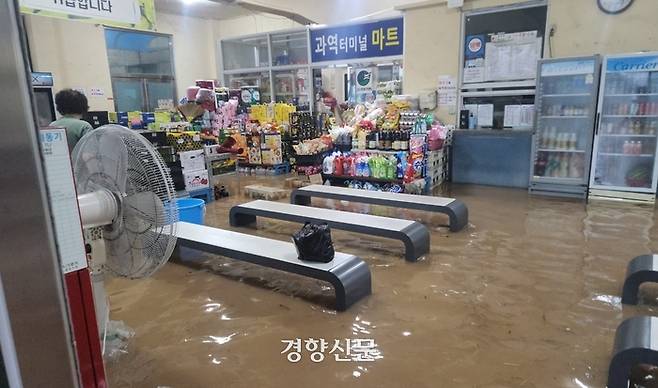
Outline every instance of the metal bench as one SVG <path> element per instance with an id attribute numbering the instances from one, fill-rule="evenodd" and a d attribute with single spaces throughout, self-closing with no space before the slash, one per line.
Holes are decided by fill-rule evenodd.
<path id="1" fill-rule="evenodd" d="M 310 205 L 311 198 L 315 197 L 364 203 L 442 213 L 448 215 L 450 220 L 450 230 L 454 232 L 461 230 L 468 222 L 468 210 L 464 203 L 456 199 L 451 198 L 384 192 L 379 192 L 333 186 L 317 185 L 311 185 L 294 190 L 291 195 L 291 203 L 301 205 Z"/>
<path id="2" fill-rule="evenodd" d="M 626 278 L 624 282 L 622 293 L 622 303 L 627 304 L 638 304 L 638 293 L 640 285 L 645 282 L 658 282 L 658 255 L 649 254 L 647 255 L 641 255 L 636 257 L 630 261 L 627 267 Z"/>
<path id="3" fill-rule="evenodd" d="M 658 365 L 658 318 L 645 316 L 638 316 L 626 320 L 621 323 L 616 332 L 612 356 L 609 367 L 607 388 L 627 388 L 632 368 L 639 364 Z"/>
<path id="4" fill-rule="evenodd" d="M 340 311 L 344 311 L 353 304 L 371 293 L 371 276 L 369 268 L 365 262 L 356 256 L 336 252 L 334 260 L 329 263 L 304 262 L 299 260 L 295 246 L 291 243 L 254 236 L 185 222 L 177 222 L 177 245 L 244 261 L 279 270 L 306 276 L 331 283 L 335 290 L 336 299 L 335 308 Z"/>
<path id="5" fill-rule="evenodd" d="M 429 252 L 430 238 L 428 229 L 418 222 L 328 209 L 310 207 L 269 201 L 258 200 L 243 204 L 234 206 L 230 209 L 230 222 L 232 226 L 242 226 L 255 223 L 258 216 L 295 222 L 327 223 L 330 227 L 354 232 L 400 240 L 405 244 L 405 258 L 409 261 L 416 261 L 421 257 Z"/>

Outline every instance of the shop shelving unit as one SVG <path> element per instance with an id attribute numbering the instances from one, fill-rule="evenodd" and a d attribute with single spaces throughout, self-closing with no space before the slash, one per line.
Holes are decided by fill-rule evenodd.
<path id="1" fill-rule="evenodd" d="M 224 76 L 226 85 L 231 87 L 244 86 L 259 86 L 261 94 L 261 102 L 265 103 L 274 102 L 290 102 L 296 98 L 299 106 L 312 108 L 311 83 L 310 53 L 308 45 L 308 29 L 304 28 L 242 36 L 238 38 L 224 39 L 219 43 L 222 56 L 220 63 L 220 71 Z M 281 89 L 281 82 L 286 82 L 289 88 Z"/>

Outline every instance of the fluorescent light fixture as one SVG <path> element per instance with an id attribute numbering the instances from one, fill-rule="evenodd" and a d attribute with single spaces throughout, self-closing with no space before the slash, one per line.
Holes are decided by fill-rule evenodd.
<path id="1" fill-rule="evenodd" d="M 197 3 L 207 2 L 207 0 L 182 0 L 183 3 L 187 5 L 189 5 Z"/>

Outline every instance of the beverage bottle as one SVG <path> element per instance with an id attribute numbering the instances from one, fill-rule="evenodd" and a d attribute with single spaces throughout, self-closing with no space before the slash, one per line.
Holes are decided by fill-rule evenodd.
<path id="1" fill-rule="evenodd" d="M 383 131 L 380 131 L 377 133 L 378 137 L 378 142 L 377 149 L 382 150 L 386 149 L 385 148 L 385 143 Z"/>
<path id="2" fill-rule="evenodd" d="M 570 140 L 569 135 L 568 133 L 563 133 L 562 141 L 560 147 L 562 149 L 569 149 L 569 144 Z"/>
<path id="3" fill-rule="evenodd" d="M 576 133 L 571 133 L 570 149 L 574 150 L 577 149 L 577 137 Z"/>
<path id="4" fill-rule="evenodd" d="M 629 152 L 628 153 L 629 147 L 629 143 L 628 141 L 624 141 L 624 142 L 622 150 L 623 155 L 624 154 L 628 154 Z"/>
<path id="5" fill-rule="evenodd" d="M 549 135 L 549 136 L 547 148 L 555 148 L 557 145 L 557 137 L 556 128 L 552 126 Z"/>
<path id="6" fill-rule="evenodd" d="M 568 177 L 571 178 L 579 178 L 580 176 L 579 169 L 578 165 L 579 155 L 573 155 L 570 157 L 569 164 L 569 168 Z"/>
<path id="7" fill-rule="evenodd" d="M 559 177 L 563 178 L 568 176 L 568 160 L 566 155 L 562 154 L 561 156 L 560 163 Z"/>
<path id="8" fill-rule="evenodd" d="M 560 134 L 556 134 L 555 140 L 553 146 L 550 148 L 556 149 L 560 149 L 562 145 L 562 133 L 558 133 Z"/>
<path id="9" fill-rule="evenodd" d="M 641 154 L 643 153 L 643 142 L 641 141 L 637 141 L 636 144 L 636 154 L 640 155 Z"/>

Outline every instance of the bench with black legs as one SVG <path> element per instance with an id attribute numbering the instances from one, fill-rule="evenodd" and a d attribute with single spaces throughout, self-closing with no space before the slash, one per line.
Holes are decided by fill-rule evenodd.
<path id="1" fill-rule="evenodd" d="M 627 388 L 628 386 L 632 368 L 640 364 L 658 365 L 658 318 L 646 316 L 637 316 L 623 321 L 617 329 L 615 339 L 612 356 L 609 367 L 607 388 Z"/>
<path id="2" fill-rule="evenodd" d="M 244 204 L 233 206 L 230 211 L 230 222 L 232 226 L 242 226 L 255 223 L 257 217 L 262 217 L 302 223 L 308 222 L 319 223 L 327 223 L 330 227 L 349 231 L 399 240 L 403 242 L 405 247 L 405 258 L 409 261 L 416 261 L 421 257 L 429 252 L 430 242 L 430 237 L 428 229 L 418 222 L 349 212 L 261 200 L 257 200 Z"/>
<path id="3" fill-rule="evenodd" d="M 340 311 L 344 311 L 353 304 L 371 293 L 371 274 L 367 264 L 356 256 L 336 252 L 333 260 L 328 263 L 322 263 L 299 261 L 295 246 L 291 243 L 275 240 L 184 222 L 177 222 L 177 242 L 179 246 L 190 248 L 287 272 L 293 273 L 331 283 L 335 289 L 336 301 L 335 308 Z"/>
<path id="4" fill-rule="evenodd" d="M 624 283 L 622 293 L 622 303 L 627 304 L 637 304 L 639 299 L 638 294 L 640 285 L 645 282 L 658 282 L 658 255 L 649 254 L 647 255 L 641 255 L 636 257 L 630 261 L 627 267 L 626 277 Z"/>
<path id="5" fill-rule="evenodd" d="M 468 223 L 468 210 L 464 203 L 456 199 L 450 198 L 386 192 L 371 191 L 334 186 L 316 185 L 311 185 L 294 190 L 291 194 L 291 203 L 301 205 L 310 205 L 312 197 L 341 200 L 410 209 L 447 214 L 450 220 L 450 230 L 454 232 L 458 231 L 465 227 Z"/>

